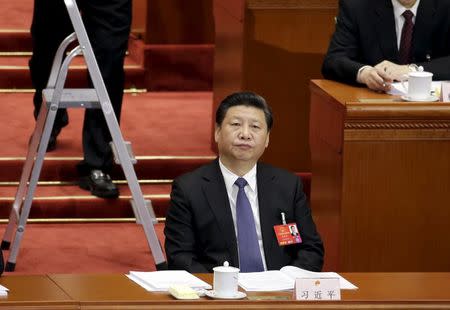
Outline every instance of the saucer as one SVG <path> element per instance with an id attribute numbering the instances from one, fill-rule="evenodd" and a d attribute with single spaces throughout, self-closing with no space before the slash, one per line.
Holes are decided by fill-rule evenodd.
<path id="1" fill-rule="evenodd" d="M 239 291 L 233 296 L 226 297 L 224 296 L 217 295 L 215 291 L 213 290 L 206 290 L 205 293 L 205 295 L 211 298 L 216 299 L 241 299 L 246 297 L 247 295 L 243 292 Z"/>
<path id="2" fill-rule="evenodd" d="M 406 101 L 419 102 L 431 102 L 439 100 L 439 97 L 432 95 L 429 96 L 429 97 L 421 99 L 412 98 L 407 95 L 405 95 L 401 96 L 401 98 Z"/>

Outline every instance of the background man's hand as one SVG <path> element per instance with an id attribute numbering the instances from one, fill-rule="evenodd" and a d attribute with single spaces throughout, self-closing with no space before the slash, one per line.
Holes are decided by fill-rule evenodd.
<path id="1" fill-rule="evenodd" d="M 368 66 L 361 71 L 358 77 L 358 82 L 365 84 L 369 88 L 376 91 L 385 92 L 389 91 L 391 87 L 390 84 L 393 80 L 385 71 L 380 69 L 376 67 L 370 67 Z"/>
<path id="2" fill-rule="evenodd" d="M 384 71 L 386 74 L 391 80 L 400 81 L 407 79 L 407 75 L 410 71 L 409 66 L 407 65 L 399 65 L 386 60 L 385 60 L 375 66 L 376 69 L 380 71 Z"/>

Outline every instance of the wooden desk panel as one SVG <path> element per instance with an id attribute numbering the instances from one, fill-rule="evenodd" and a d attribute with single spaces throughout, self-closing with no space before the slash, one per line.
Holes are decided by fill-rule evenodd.
<path id="1" fill-rule="evenodd" d="M 7 297 L 0 297 L 0 309 L 14 309 L 18 308 L 37 309 L 78 309 L 78 303 L 70 298 L 67 294 L 45 275 L 33 275 L 29 276 L 23 275 L 3 275 L 0 279 L 0 284 L 6 287 L 10 290 Z"/>
<path id="2" fill-rule="evenodd" d="M 313 162 L 313 177 L 311 193 L 311 203 L 317 217 L 331 217 L 333 226 L 328 228 L 329 235 L 339 236 L 339 243 L 328 242 L 325 235 L 326 253 L 337 259 L 327 268 L 342 271 L 450 271 L 450 103 L 417 103 L 391 102 L 399 98 L 330 81 L 318 80 L 311 83 L 311 133 L 310 138 Z M 357 102 L 361 98 L 374 100 L 369 103 Z"/>
<path id="3" fill-rule="evenodd" d="M 311 78 L 321 78 L 320 70 L 328 44 L 335 27 L 335 18 L 338 7 L 338 0 L 214 0 L 215 24 L 216 30 L 214 80 L 214 107 L 215 109 L 223 98 L 233 92 L 243 90 L 250 90 L 261 94 L 272 107 L 274 115 L 274 128 L 271 134 L 270 146 L 263 156 L 263 161 L 297 172 L 310 172 L 310 151 L 308 143 L 309 106 L 308 83 Z M 214 138 L 211 147 L 215 149 Z"/>
<path id="4" fill-rule="evenodd" d="M 74 299 L 79 301 L 81 309 L 109 309 L 113 308 L 140 309 L 278 309 L 369 309 L 375 308 L 390 309 L 450 309 L 450 273 L 349 273 L 341 274 L 360 288 L 356 290 L 342 290 L 342 301 L 332 302 L 303 302 L 291 300 L 291 292 L 248 292 L 249 297 L 273 298 L 270 300 L 213 300 L 206 297 L 193 301 L 183 301 L 175 300 L 166 293 L 154 293 L 146 291 L 123 275 L 87 275 L 50 275 L 49 277 Z M 211 284 L 212 278 L 211 274 L 197 275 Z"/>

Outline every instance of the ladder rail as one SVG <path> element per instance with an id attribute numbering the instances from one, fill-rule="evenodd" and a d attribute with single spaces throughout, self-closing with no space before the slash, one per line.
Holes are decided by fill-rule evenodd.
<path id="1" fill-rule="evenodd" d="M 160 245 L 153 225 L 154 221 L 147 210 L 141 189 L 138 183 L 136 174 L 129 158 L 122 134 L 115 128 L 119 128 L 119 124 L 113 110 L 111 102 L 102 77 L 90 42 L 82 21 L 76 2 L 72 0 L 64 0 L 77 35 L 78 41 L 81 45 L 90 76 L 99 97 L 101 107 L 114 144 L 116 148 L 123 170 L 128 182 L 132 196 L 136 204 L 140 220 L 141 218 L 143 228 L 147 237 L 148 244 L 152 252 L 157 265 L 165 264 L 165 258 Z"/>
<path id="2" fill-rule="evenodd" d="M 48 78 L 47 88 L 53 88 L 55 87 L 57 78 L 60 70 L 64 55 L 70 43 L 71 43 L 77 40 L 76 33 L 74 32 L 64 39 L 58 48 L 57 52 L 56 52 L 51 71 L 49 79 Z"/>
<path id="3" fill-rule="evenodd" d="M 39 113 L 34 132 L 31 139 L 27 153 L 26 160 L 23 167 L 19 184 L 15 197 L 13 205 L 10 214 L 7 226 L 4 233 L 1 246 L 2 249 L 9 249 L 10 243 L 12 239 L 14 229 L 19 220 L 20 216 L 20 212 L 23 205 L 24 199 L 28 189 L 28 183 L 34 163 L 34 153 L 35 155 L 39 144 L 39 138 L 41 135 L 44 126 L 45 113 Z"/>
<path id="4" fill-rule="evenodd" d="M 136 217 L 140 220 L 146 236 L 148 244 L 153 255 L 157 269 L 166 269 L 166 263 L 162 248 L 157 237 L 154 225 L 157 221 L 150 200 L 148 206 L 147 205 L 142 192 L 125 143 L 104 82 L 90 42 L 75 0 L 64 0 L 67 9 L 75 32 L 62 41 L 55 55 L 46 89 L 43 91 L 53 91 L 50 102 L 44 100 L 45 104 L 41 108 L 29 148 L 25 165 L 22 172 L 21 181 L 10 216 L 10 222 L 5 237 L 12 237 L 13 222 L 18 221 L 16 232 L 6 267 L 7 271 L 14 271 L 16 260 L 28 217 L 30 212 L 32 202 L 42 167 L 50 136 L 58 109 L 67 106 L 73 107 L 77 105 L 72 103 L 60 105 L 64 91 L 64 86 L 71 61 L 77 56 L 83 54 L 99 103 L 85 105 L 84 103 L 78 103 L 78 105 L 87 108 L 101 108 L 119 160 L 131 191 L 135 207 Z M 70 51 L 63 60 L 64 54 L 71 43 L 78 39 L 79 45 Z M 7 243 L 4 238 L 2 246 Z M 74 102 L 79 102 L 74 98 Z"/>
<path id="5" fill-rule="evenodd" d="M 65 82 L 67 76 L 70 63 L 75 57 L 81 53 L 81 49 L 78 45 L 67 55 L 62 64 L 57 77 L 55 88 L 50 106 L 48 110 L 46 105 L 42 106 L 38 118 L 43 124 L 44 129 L 40 138 L 40 142 L 38 148 L 37 155 L 34 160 L 34 164 L 29 181 L 27 193 L 24 200 L 17 227 L 16 233 L 8 258 L 6 269 L 10 271 L 14 270 L 22 238 L 24 233 L 31 208 L 32 202 L 39 178 L 48 144 L 58 108 L 61 100 Z M 41 123 L 37 123 L 36 127 L 42 126 Z M 43 115 L 46 115 L 45 120 Z"/>

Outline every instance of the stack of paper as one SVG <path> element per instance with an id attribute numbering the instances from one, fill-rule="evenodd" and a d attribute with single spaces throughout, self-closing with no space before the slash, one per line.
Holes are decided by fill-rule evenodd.
<path id="1" fill-rule="evenodd" d="M 168 291 L 169 287 L 175 285 L 185 285 L 190 287 L 194 289 L 211 289 L 210 285 L 186 271 L 180 270 L 170 270 L 166 271 L 142 272 L 132 271 L 126 276 L 144 288 L 149 291 Z"/>
<path id="2" fill-rule="evenodd" d="M 297 278 L 339 278 L 340 286 L 341 289 L 357 289 L 357 287 L 335 272 L 314 272 L 291 266 L 286 266 L 279 270 L 267 271 L 263 272 L 245 273 L 240 273 L 239 275 L 238 282 L 241 287 L 247 291 L 275 291 L 290 290 L 294 288 L 295 280 Z"/>
<path id="3" fill-rule="evenodd" d="M 1 285 L 0 286 L 0 296 L 7 296 L 8 294 L 9 289 Z"/>

